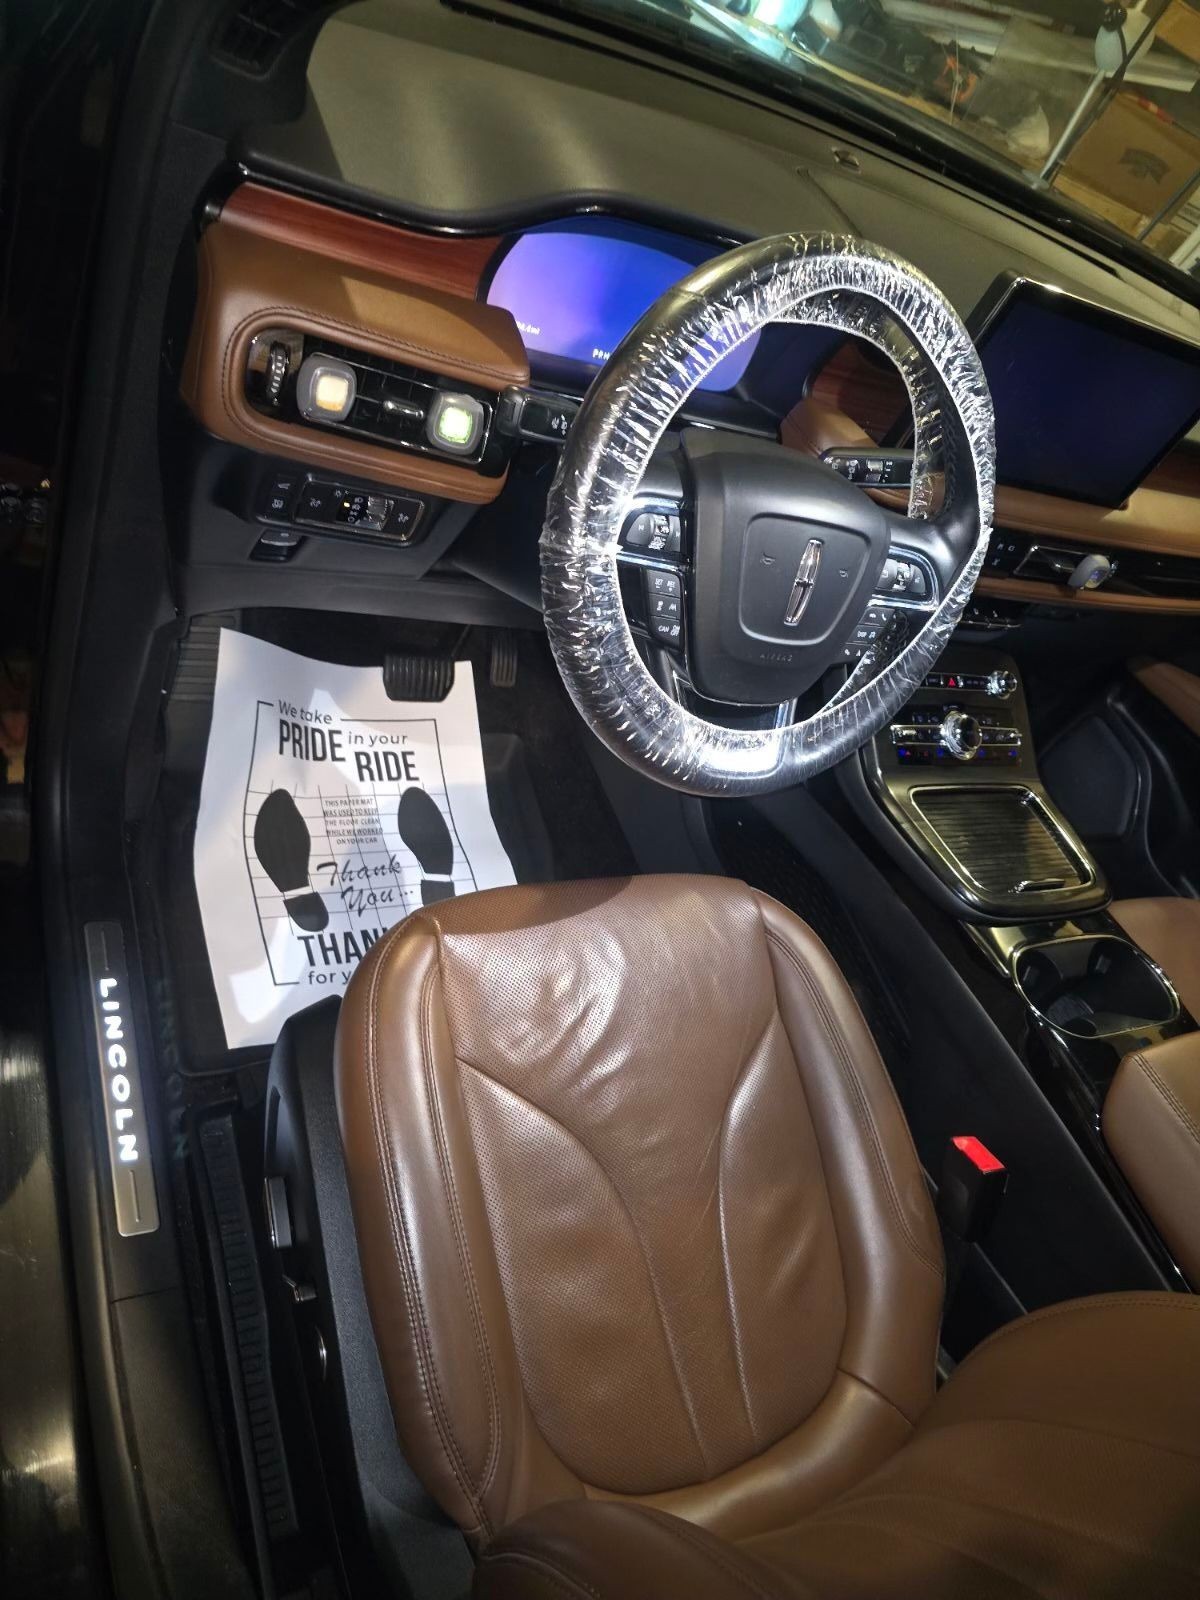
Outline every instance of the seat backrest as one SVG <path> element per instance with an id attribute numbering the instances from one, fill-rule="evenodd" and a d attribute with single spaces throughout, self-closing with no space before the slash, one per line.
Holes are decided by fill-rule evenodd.
<path id="1" fill-rule="evenodd" d="M 336 1042 L 339 1111 L 366 1291 L 401 1445 L 432 1493 L 477 1544 L 535 1505 L 580 1495 L 637 1497 L 740 1538 L 810 1509 L 896 1450 L 931 1397 L 943 1273 L 937 1229 L 909 1133 L 850 988 L 813 932 L 778 904 L 731 879 L 668 877 L 523 887 L 444 901 L 409 918 L 375 946 L 349 985 Z"/>

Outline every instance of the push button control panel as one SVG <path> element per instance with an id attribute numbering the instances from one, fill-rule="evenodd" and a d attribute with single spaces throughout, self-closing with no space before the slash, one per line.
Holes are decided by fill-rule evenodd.
<path id="1" fill-rule="evenodd" d="M 1011 658 L 986 649 L 967 648 L 948 651 L 893 722 L 873 742 L 881 774 L 899 777 L 913 768 L 937 767 L 946 779 L 968 781 L 983 777 L 993 782 L 1012 781 L 1013 773 L 1026 777 L 1036 771 L 1032 739 L 1020 679 Z"/>
<path id="2" fill-rule="evenodd" d="M 678 647 L 682 636 L 682 582 L 679 573 L 647 568 L 643 574 L 647 628 L 652 638 L 669 647 Z"/>
<path id="3" fill-rule="evenodd" d="M 255 554 L 276 559 L 297 547 L 308 532 L 409 547 L 423 535 L 427 506 L 421 498 L 393 490 L 352 484 L 311 476 L 299 470 L 276 472 L 261 489 L 256 512 L 257 521 L 274 525 L 262 534 Z"/>
<path id="4" fill-rule="evenodd" d="M 1019 728 L 1006 725 L 1001 717 L 993 712 L 969 709 L 962 701 L 950 701 L 942 704 L 907 708 L 903 720 L 892 724 L 889 731 L 896 758 L 903 765 L 947 765 L 952 762 L 981 762 L 992 765 L 1011 764 L 1020 760 L 1023 737 Z"/>

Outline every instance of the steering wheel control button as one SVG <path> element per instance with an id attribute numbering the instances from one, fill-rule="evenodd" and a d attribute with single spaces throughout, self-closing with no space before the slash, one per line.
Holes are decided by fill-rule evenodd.
<path id="1" fill-rule="evenodd" d="M 924 600 L 930 597 L 929 584 L 924 570 L 920 563 L 914 560 L 889 557 L 885 561 L 876 585 L 876 593 L 913 600 Z"/>
<path id="2" fill-rule="evenodd" d="M 357 381 L 354 369 L 348 363 L 319 354 L 307 356 L 299 369 L 296 386 L 296 404 L 301 416 L 310 421 L 336 423 L 344 421 L 353 407 L 357 391 Z"/>
<path id="3" fill-rule="evenodd" d="M 623 549 L 641 550 L 650 554 L 675 558 L 682 552 L 682 527 L 679 512 L 667 508 L 652 508 L 635 512 L 627 519 L 620 542 Z"/>
<path id="4" fill-rule="evenodd" d="M 436 394 L 426 419 L 426 438 L 435 448 L 452 454 L 465 456 L 473 454 L 480 444 L 486 421 L 486 414 L 480 401 L 469 395 L 443 391 Z"/>
<path id="5" fill-rule="evenodd" d="M 647 569 L 643 574 L 645 608 L 648 630 L 656 641 L 669 646 L 676 646 L 680 642 L 682 629 L 682 587 L 680 577 L 674 573 Z"/>
<path id="6" fill-rule="evenodd" d="M 652 553 L 678 554 L 681 547 L 681 526 L 679 517 L 671 514 L 656 513 L 651 516 L 651 530 L 647 548 Z"/>
<path id="7" fill-rule="evenodd" d="M 645 548 L 649 543 L 653 528 L 653 517 L 648 513 L 644 512 L 636 515 L 627 523 L 623 538 L 623 544 L 628 548 Z"/>

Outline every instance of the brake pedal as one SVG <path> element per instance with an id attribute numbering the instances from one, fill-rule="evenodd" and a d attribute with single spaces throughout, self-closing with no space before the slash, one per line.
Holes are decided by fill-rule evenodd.
<path id="1" fill-rule="evenodd" d="M 491 636 L 489 671 L 489 681 L 494 688 L 507 689 L 515 688 L 518 672 L 518 649 L 516 632 L 508 630 L 496 630 Z"/>
<path id="2" fill-rule="evenodd" d="M 410 701 L 439 702 L 445 699 L 453 685 L 455 673 L 455 660 L 449 656 L 421 656 L 388 652 L 384 658 L 382 671 L 385 691 L 391 701 Z"/>

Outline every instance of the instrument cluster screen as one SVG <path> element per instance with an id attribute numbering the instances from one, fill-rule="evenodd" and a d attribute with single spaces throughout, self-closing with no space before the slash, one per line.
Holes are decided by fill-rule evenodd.
<path id="1" fill-rule="evenodd" d="M 572 361 L 593 369 L 601 366 L 642 315 L 668 288 L 720 251 L 709 245 L 640 225 L 585 216 L 535 227 L 515 238 L 496 266 L 487 293 L 487 302 L 510 310 L 530 352 Z M 698 387 L 718 392 L 733 389 L 743 377 L 758 342 L 757 333 L 723 358 Z"/>

